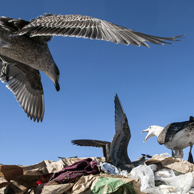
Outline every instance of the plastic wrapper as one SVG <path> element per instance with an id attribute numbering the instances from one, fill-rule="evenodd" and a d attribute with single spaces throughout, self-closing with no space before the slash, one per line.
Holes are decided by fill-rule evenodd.
<path id="1" fill-rule="evenodd" d="M 165 178 L 161 177 L 161 181 L 165 182 L 168 185 L 175 187 L 177 189 L 174 191 L 179 192 L 182 194 L 186 194 L 191 188 L 193 184 L 193 173 L 190 172 L 182 175 L 170 177 L 169 178 Z"/>
<path id="2" fill-rule="evenodd" d="M 106 173 L 108 173 L 114 175 L 121 175 L 127 177 L 128 176 L 128 172 L 125 170 L 120 171 L 118 168 L 113 165 L 109 164 L 111 163 L 107 163 L 103 162 L 105 163 L 100 162 L 99 167 L 100 165 L 101 170 L 105 172 Z"/>
<path id="3" fill-rule="evenodd" d="M 137 167 L 132 169 L 131 173 L 130 173 L 132 178 L 137 178 L 141 180 L 141 186 L 140 188 L 141 192 L 155 194 L 161 194 L 163 193 L 159 191 L 157 187 L 155 187 L 155 183 L 154 174 L 153 170 L 148 166 L 144 165 L 141 165 Z"/>

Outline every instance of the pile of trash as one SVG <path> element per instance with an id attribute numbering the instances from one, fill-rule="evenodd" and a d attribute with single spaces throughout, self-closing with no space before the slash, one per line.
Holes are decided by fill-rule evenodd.
<path id="1" fill-rule="evenodd" d="M 0 165 L 0 193 L 9 194 L 61 194 L 65 193 L 70 194 L 104 194 L 108 193 L 121 194 L 127 193 L 128 194 L 141 194 L 145 193 L 154 194 L 190 194 L 194 193 L 194 164 L 188 162 L 180 159 L 174 158 L 166 154 L 159 155 L 155 155 L 151 158 L 145 161 L 144 165 L 140 165 L 132 169 L 131 172 L 122 171 L 109 163 L 106 163 L 104 158 L 63 158 L 58 161 L 53 161 L 45 160 L 37 164 L 28 166 L 14 165 Z"/>

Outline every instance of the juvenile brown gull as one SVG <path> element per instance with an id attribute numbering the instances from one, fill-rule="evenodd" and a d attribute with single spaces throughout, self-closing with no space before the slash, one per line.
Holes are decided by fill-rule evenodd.
<path id="1" fill-rule="evenodd" d="M 41 121 L 43 120 L 44 112 L 44 104 L 43 91 L 39 71 L 44 72 L 54 83 L 57 91 L 60 91 L 59 80 L 59 69 L 55 63 L 48 47 L 47 42 L 54 36 L 65 36 L 78 37 L 102 40 L 128 45 L 130 44 L 138 46 L 144 45 L 142 46 L 150 47 L 144 42 L 148 42 L 161 45 L 161 44 L 170 43 L 169 41 L 177 40 L 180 36 L 168 38 L 153 36 L 134 31 L 103 20 L 87 16 L 77 15 L 58 15 L 46 14 L 30 21 L 31 22 L 20 19 L 15 19 L 7 17 L 0 17 L 0 57 L 2 61 L 0 68 L 1 79 L 4 82 L 8 82 L 8 87 L 15 95 L 19 103 L 30 118 L 34 120 Z M 37 77 L 38 81 L 34 81 Z"/>
<path id="2" fill-rule="evenodd" d="M 146 157 L 151 157 L 148 155 L 142 154 L 142 157 L 139 158 L 135 161 L 131 162 L 131 161 L 128 156 L 127 150 L 129 141 L 131 137 L 131 134 L 127 118 L 122 106 L 119 98 L 117 94 L 116 94 L 114 102 L 115 104 L 115 134 L 113 138 L 112 142 L 103 141 L 99 140 L 82 139 L 76 140 L 72 140 L 72 143 L 76 145 L 83 146 L 102 147 L 103 151 L 103 155 L 106 159 L 106 162 L 110 162 L 115 166 L 123 170 L 126 170 L 130 172 L 133 167 L 138 165 L 143 164 L 146 159 Z"/>

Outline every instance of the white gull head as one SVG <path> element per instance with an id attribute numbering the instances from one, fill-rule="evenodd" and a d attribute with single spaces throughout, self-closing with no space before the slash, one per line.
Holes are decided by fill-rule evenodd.
<path id="1" fill-rule="evenodd" d="M 145 132 L 149 132 L 148 133 L 143 142 L 144 142 L 151 137 L 156 136 L 158 137 L 164 128 L 160 126 L 154 125 L 153 125 L 148 128 L 142 131 L 141 133 Z"/>

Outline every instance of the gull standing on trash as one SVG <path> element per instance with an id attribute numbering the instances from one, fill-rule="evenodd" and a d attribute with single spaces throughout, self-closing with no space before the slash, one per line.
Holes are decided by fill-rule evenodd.
<path id="1" fill-rule="evenodd" d="M 0 17 L 0 58 L 2 62 L 0 65 L 0 79 L 4 82 L 8 82 L 7 86 L 14 94 L 18 102 L 30 118 L 38 122 L 43 120 L 44 112 L 44 105 L 43 90 L 39 71 L 44 72 L 53 82 L 57 91 L 60 91 L 59 80 L 59 69 L 55 63 L 48 47 L 47 42 L 54 36 L 65 36 L 78 37 L 102 40 L 128 45 L 130 44 L 138 46 L 144 46 L 149 47 L 145 42 L 149 42 L 161 45 L 161 44 L 170 43 L 167 41 L 174 41 L 181 36 L 176 36 L 168 38 L 153 36 L 134 31 L 103 20 L 87 16 L 77 15 L 58 15 L 46 14 L 30 21 L 26 21 L 21 19 L 15 19 L 4 16 Z"/>
<path id="2" fill-rule="evenodd" d="M 147 136 L 145 137 L 144 142 L 151 137 L 155 136 L 159 137 L 157 139 L 158 143 L 162 145 L 163 143 L 169 150 L 170 148 L 172 152 L 172 156 L 176 158 L 183 158 L 183 149 L 189 146 L 190 146 L 188 161 L 193 163 L 193 157 L 191 151 L 192 151 L 192 147 L 194 143 L 194 117 L 190 116 L 190 117 L 189 121 L 179 122 L 172 123 L 168 125 L 164 128 L 159 126 L 153 125 L 148 128 L 148 129 L 141 131 L 144 132 L 148 132 Z"/>
<path id="3" fill-rule="evenodd" d="M 133 167 L 138 165 L 143 164 L 146 159 L 146 157 L 151 157 L 151 156 L 143 154 L 142 153 L 142 157 L 138 158 L 136 161 L 132 162 L 131 161 L 128 156 L 127 149 L 129 141 L 131 137 L 131 134 L 127 118 L 122 106 L 119 98 L 117 94 L 116 94 L 114 102 L 115 104 L 115 134 L 113 138 L 112 142 L 97 140 L 84 139 L 74 140 L 70 141 L 75 145 L 83 146 L 102 147 L 103 149 L 103 155 L 106 159 L 106 162 L 112 163 L 113 165 L 122 170 L 127 170 L 129 173 Z"/>

